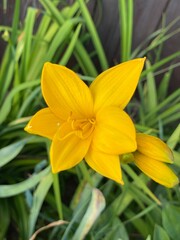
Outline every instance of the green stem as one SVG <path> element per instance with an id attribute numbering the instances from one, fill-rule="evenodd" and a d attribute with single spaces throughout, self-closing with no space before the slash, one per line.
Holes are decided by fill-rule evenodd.
<path id="1" fill-rule="evenodd" d="M 127 60 L 131 59 L 130 58 L 131 52 L 132 43 L 132 39 L 133 23 L 133 0 L 128 0 L 128 13 L 127 20 L 128 24 L 127 29 Z"/>
<path id="2" fill-rule="evenodd" d="M 121 41 L 120 45 L 121 43 L 121 54 L 120 52 L 121 58 L 121 62 L 127 61 L 126 60 L 127 44 L 127 14 L 126 1 L 124 0 L 119 0 L 119 9 L 120 21 L 121 19 L 120 24 L 121 22 L 120 27 Z"/>
<path id="3" fill-rule="evenodd" d="M 60 219 L 63 220 L 63 212 L 62 207 L 61 194 L 59 181 L 58 174 L 52 174 L 53 178 L 53 185 L 55 197 L 56 204 L 58 213 Z"/>
<path id="4" fill-rule="evenodd" d="M 58 174 L 52 174 L 53 179 L 53 183 L 54 193 L 56 205 L 58 213 L 60 219 L 63 220 L 63 212 L 62 207 L 61 194 L 59 181 Z M 47 143 L 47 152 L 49 155 L 50 149 L 50 141 L 45 142 Z"/>
<path id="5" fill-rule="evenodd" d="M 119 0 L 119 10 L 120 24 L 121 46 L 121 54 L 120 52 L 122 62 L 126 61 L 130 59 L 132 42 L 133 21 L 133 0 Z"/>
<path id="6" fill-rule="evenodd" d="M 93 187 L 93 185 L 94 185 L 88 170 L 86 165 L 84 161 L 81 161 L 78 166 L 79 166 L 80 169 L 82 173 L 85 180 Z"/>

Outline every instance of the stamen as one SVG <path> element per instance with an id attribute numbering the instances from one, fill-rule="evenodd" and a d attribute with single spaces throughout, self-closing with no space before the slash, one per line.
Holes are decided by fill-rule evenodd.
<path id="1" fill-rule="evenodd" d="M 88 138 L 93 132 L 95 127 L 95 122 L 96 124 L 95 118 L 87 118 L 73 119 L 72 116 L 72 111 L 69 116 L 66 123 L 64 123 L 69 125 L 69 126 L 65 131 L 66 132 L 67 132 L 69 127 L 69 131 L 69 132 L 64 135 L 65 136 L 59 138 L 60 140 L 64 140 L 65 139 L 71 135 L 74 134 L 79 137 L 79 138 L 84 139 Z M 63 130 L 62 128 L 62 132 L 64 132 Z"/>
<path id="2" fill-rule="evenodd" d="M 63 140 L 70 136 L 71 135 L 76 133 L 76 131 L 72 131 L 68 133 L 62 137 L 59 137 L 59 140 Z"/>
<path id="3" fill-rule="evenodd" d="M 89 122 L 94 125 L 96 121 L 95 120 L 93 117 L 92 119 L 88 119 Z"/>
<path id="4" fill-rule="evenodd" d="M 75 130 L 75 128 L 74 124 L 75 120 L 70 120 L 72 121 L 71 124 L 72 129 Z"/>

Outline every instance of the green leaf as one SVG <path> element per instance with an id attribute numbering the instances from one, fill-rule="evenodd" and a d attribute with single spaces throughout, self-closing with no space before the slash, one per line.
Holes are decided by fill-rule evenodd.
<path id="1" fill-rule="evenodd" d="M 179 142 L 180 140 L 180 123 L 174 131 L 169 138 L 167 142 L 167 145 L 172 149 L 174 149 Z"/>
<path id="2" fill-rule="evenodd" d="M 103 194 L 97 189 L 93 189 L 92 193 L 92 197 L 88 207 L 85 214 L 80 222 L 79 226 L 76 231 L 72 239 L 73 240 L 83 240 L 98 217 L 105 207 L 105 200 Z"/>
<path id="3" fill-rule="evenodd" d="M 4 102 L 1 108 L 0 109 L 0 124 L 4 122 L 6 119 L 6 118 L 11 110 L 12 104 L 12 100 L 14 96 L 18 93 L 23 90 L 28 89 L 35 86 L 39 84 L 41 82 L 38 80 L 35 81 L 27 82 L 21 84 L 16 87 L 9 93 Z"/>
<path id="4" fill-rule="evenodd" d="M 77 39 L 75 47 L 75 50 L 74 54 L 78 62 L 78 63 L 82 69 L 85 75 L 89 75 L 93 77 L 95 77 L 99 74 L 98 73 L 93 62 L 92 61 L 86 49 L 83 45 L 79 39 Z"/>
<path id="5" fill-rule="evenodd" d="M 29 237 L 33 234 L 35 227 L 36 222 L 42 205 L 48 191 L 52 184 L 53 179 L 52 178 L 52 173 L 50 172 L 41 180 L 37 188 L 34 193 L 33 198 L 33 203 L 32 207 L 30 211 L 29 222 Z"/>
<path id="6" fill-rule="evenodd" d="M 26 201 L 23 195 L 22 194 L 13 198 L 10 206 L 13 217 L 15 222 L 16 222 L 19 234 L 19 239 L 27 240 L 28 238 L 28 210 L 27 206 Z"/>
<path id="7" fill-rule="evenodd" d="M 83 191 L 79 192 L 78 205 L 74 210 L 73 212 L 73 216 L 68 226 L 65 231 L 65 232 L 61 238 L 61 240 L 72 239 L 76 240 L 77 239 L 79 240 L 84 239 L 85 235 L 86 235 L 90 228 L 94 223 L 105 206 L 105 200 L 102 194 L 98 189 L 94 188 L 93 188 L 87 184 L 83 187 Z"/>
<path id="8" fill-rule="evenodd" d="M 154 76 L 152 71 L 149 71 L 147 74 L 147 95 L 148 99 L 146 107 L 149 109 L 147 109 L 150 113 L 157 105 L 157 96 L 155 80 Z M 151 68 L 151 66 L 150 61 L 146 60 L 146 64 L 147 70 Z M 155 117 L 157 116 L 153 116 L 151 117 Z"/>
<path id="9" fill-rule="evenodd" d="M 84 1 L 85 0 L 78 0 L 79 5 L 83 16 L 86 23 L 87 29 L 88 29 L 95 47 L 97 53 L 101 66 L 102 70 L 106 70 L 108 67 L 107 59 L 106 58 L 103 47 L 102 46 L 101 42 L 98 35 L 97 30 L 95 26 L 91 16 L 88 10 Z"/>
<path id="10" fill-rule="evenodd" d="M 12 160 L 18 155 L 24 146 L 30 138 L 26 138 L 26 139 L 21 140 L 11 144 L 5 147 L 0 149 L 0 167 L 4 166 L 6 164 Z"/>
<path id="11" fill-rule="evenodd" d="M 146 76 L 148 72 L 153 71 L 154 71 L 170 61 L 180 56 L 180 51 L 178 51 L 172 54 L 167 57 L 164 58 L 157 62 L 148 69 L 143 71 L 141 75 L 141 77 L 145 77 Z"/>
<path id="12" fill-rule="evenodd" d="M 27 13 L 27 14 L 25 21 L 24 36 L 24 47 L 22 55 L 22 59 L 21 64 L 22 62 L 21 69 L 21 81 L 23 82 L 26 78 L 26 77 L 28 70 L 30 60 L 32 51 L 32 44 L 33 30 L 36 16 L 37 12 L 37 9 L 29 7 Z"/>
<path id="13" fill-rule="evenodd" d="M 32 175 L 31 177 L 26 180 L 22 181 L 22 182 L 10 185 L 0 185 L 0 197 L 8 197 L 16 195 L 25 191 L 32 188 L 38 184 L 38 182 L 48 174 L 50 170 L 50 167 L 47 167 L 47 168 L 41 171 L 40 173 Z"/>
<path id="14" fill-rule="evenodd" d="M 61 65 L 66 65 L 68 62 L 72 54 L 77 40 L 81 29 L 82 24 L 78 24 L 78 25 L 75 31 L 69 44 L 64 54 L 59 63 Z"/>
<path id="15" fill-rule="evenodd" d="M 0 227 L 0 239 L 5 239 L 5 235 L 9 225 L 10 221 L 10 216 L 8 202 L 6 199 L 0 199 L 0 224 L 1 222 Z"/>
<path id="16" fill-rule="evenodd" d="M 15 1 L 14 16 L 13 14 L 12 29 L 11 40 L 13 45 L 17 44 L 16 43 L 18 28 L 19 22 L 20 8 L 21 0 L 17 0 Z"/>
<path id="17" fill-rule="evenodd" d="M 169 71 L 166 73 L 165 73 L 163 78 L 162 79 L 158 89 L 158 99 L 159 101 L 163 101 L 166 97 L 168 94 L 168 89 L 170 80 L 172 75 L 173 70 L 174 69 L 170 67 Z"/>
<path id="18" fill-rule="evenodd" d="M 170 240 L 170 239 L 166 231 L 160 226 L 156 224 L 155 227 L 153 235 L 153 240 Z"/>
<path id="19" fill-rule="evenodd" d="M 151 191 L 141 179 L 128 165 L 124 164 L 123 167 L 123 168 L 135 182 L 135 183 L 137 186 L 137 187 L 141 189 L 158 204 L 161 204 L 159 200 Z"/>
<path id="20" fill-rule="evenodd" d="M 32 90 L 21 105 L 19 109 L 18 110 L 17 119 L 21 118 L 23 115 L 24 113 L 24 117 L 25 116 L 29 115 L 30 110 L 30 106 L 32 106 L 32 103 L 36 101 L 33 101 L 39 97 L 37 96 L 41 96 L 40 90 L 41 91 L 40 87 L 37 87 L 33 90 Z"/>
<path id="21" fill-rule="evenodd" d="M 131 50 L 132 40 L 133 22 L 133 0 L 119 0 L 119 9 L 120 21 L 121 19 L 119 26 L 120 24 L 121 40 L 121 60 L 122 62 L 126 61 L 130 59 Z"/>
<path id="22" fill-rule="evenodd" d="M 65 21 L 59 28 L 59 29 L 56 34 L 52 42 L 52 43 L 49 48 L 45 58 L 45 61 L 51 61 L 53 56 L 56 52 L 58 47 L 62 44 L 62 42 L 66 40 L 66 38 L 68 38 L 75 24 L 77 24 L 80 20 L 79 18 L 76 18 Z"/>
<path id="23" fill-rule="evenodd" d="M 147 240 L 151 240 L 151 236 L 149 234 L 146 239 Z"/>
<path id="24" fill-rule="evenodd" d="M 172 205 L 168 203 L 167 203 L 162 211 L 162 222 L 164 229 L 166 229 L 167 232 L 170 237 L 174 240 L 175 240 L 179 239 L 179 235 L 180 231 L 179 232 L 180 214 L 180 207 L 177 207 Z"/>
<path id="25" fill-rule="evenodd" d="M 4 55 L 2 59 L 0 70 L 0 105 L 2 105 L 4 100 L 5 100 L 6 94 L 8 93 L 8 89 L 11 83 L 14 73 L 14 66 L 15 64 L 13 60 L 12 62 L 12 50 L 9 45 L 6 49 Z"/>
<path id="26" fill-rule="evenodd" d="M 149 117 L 150 119 L 151 117 L 154 113 L 158 113 L 159 111 L 163 111 L 164 107 L 166 110 L 167 106 L 171 105 L 169 104 L 174 105 L 174 101 L 175 103 L 178 99 L 180 95 L 180 89 L 178 89 L 175 91 L 165 99 L 165 100 L 158 104 L 159 105 L 144 117 L 146 121 Z M 156 122 L 156 119 L 155 120 Z"/>
<path id="27" fill-rule="evenodd" d="M 51 14 L 51 18 L 58 22 L 59 25 L 64 24 L 62 23 L 66 20 L 64 20 L 62 15 L 60 11 L 58 10 L 53 2 L 48 0 L 40 0 L 40 3 L 43 5 L 47 12 Z"/>
<path id="28" fill-rule="evenodd" d="M 142 218 L 136 218 L 136 220 L 131 222 L 131 224 L 135 227 L 137 232 L 141 234 L 140 235 L 144 238 L 143 239 L 150 233 L 151 233 L 151 228 L 152 228 L 151 224 L 149 224 Z M 124 212 L 125 217 L 129 220 L 128 221 L 135 217 L 137 215 L 134 213 L 134 209 L 130 208 L 128 209 Z"/>
<path id="29" fill-rule="evenodd" d="M 79 64 L 83 71 L 86 75 L 90 75 L 96 77 L 97 75 L 97 71 L 94 64 L 89 55 L 82 42 L 78 39 L 77 40 L 75 45 L 74 54 Z M 54 3 L 48 0 L 40 0 L 41 4 L 44 6 L 48 13 L 50 13 L 52 19 L 60 26 L 66 21 L 63 17 L 62 13 L 57 9 Z M 71 38 L 72 36 L 73 38 L 74 33 L 72 30 Z"/>
<path id="30" fill-rule="evenodd" d="M 112 240 L 116 239 L 121 240 L 129 240 L 128 234 L 126 229 L 125 228 L 124 224 L 117 218 L 115 218 L 117 217 L 113 218 L 112 223 L 108 232 L 107 232 L 105 237 L 104 240 Z"/>

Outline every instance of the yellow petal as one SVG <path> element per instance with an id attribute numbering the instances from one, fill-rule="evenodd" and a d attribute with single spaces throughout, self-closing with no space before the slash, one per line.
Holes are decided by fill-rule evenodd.
<path id="1" fill-rule="evenodd" d="M 111 155 L 103 153 L 92 148 L 91 148 L 85 157 L 86 162 L 87 162 L 90 167 L 100 174 L 117 182 L 121 184 L 123 184 L 122 175 L 121 170 L 119 157 L 116 155 Z"/>
<path id="2" fill-rule="evenodd" d="M 135 163 L 140 170 L 146 174 L 148 176 L 158 183 L 167 187 L 170 188 L 176 185 L 179 181 L 177 177 L 171 169 L 164 163 L 153 159 L 142 154 L 137 152 L 137 153 L 134 154 L 135 159 Z"/>
<path id="3" fill-rule="evenodd" d="M 137 141 L 138 151 L 149 157 L 150 157 L 159 161 L 171 163 L 173 162 L 173 156 L 172 152 L 168 146 L 162 141 L 159 138 L 145 134 L 141 133 L 137 133 L 136 137 L 137 139 Z"/>
<path id="4" fill-rule="evenodd" d="M 74 72 L 67 68 L 63 66 L 58 65 L 49 63 L 45 63 L 42 74 L 42 89 L 43 95 L 47 104 L 52 111 L 61 119 L 65 120 L 71 115 L 79 118 L 92 115 L 93 107 L 92 97 L 88 87 L 86 85 Z"/>
<path id="5" fill-rule="evenodd" d="M 136 142 L 136 137 L 134 125 L 132 121 L 128 115 L 123 111 L 120 109 L 116 107 L 109 107 L 99 111 L 96 117 L 96 123 L 93 138 L 93 142 L 92 140 L 93 147 L 97 148 L 100 151 L 110 154 L 117 154 L 117 155 L 130 152 L 135 151 L 137 147 Z"/>
<path id="6" fill-rule="evenodd" d="M 90 86 L 90 89 L 92 93 L 95 104 L 94 108 L 96 112 L 98 109 L 109 106 L 117 106 L 123 109 L 127 104 L 131 98 L 136 88 L 142 69 L 144 64 L 145 58 L 141 58 L 133 60 L 132 60 L 118 65 L 107 70 L 100 74 L 93 82 Z"/>
<path id="7" fill-rule="evenodd" d="M 55 116 L 48 107 L 37 112 L 31 119 L 25 128 L 25 132 L 26 131 L 32 134 L 35 134 L 52 139 L 57 131 L 60 125 L 60 119 Z"/>
<path id="8" fill-rule="evenodd" d="M 84 140 L 80 139 L 79 137 L 74 134 L 72 134 L 62 139 L 61 137 L 65 135 L 64 134 L 59 132 L 63 129 L 60 129 L 60 130 L 55 136 L 52 143 L 50 151 L 50 157 L 53 174 L 73 167 L 79 163 L 84 157 L 88 151 L 91 140 L 91 138 L 88 138 Z"/>

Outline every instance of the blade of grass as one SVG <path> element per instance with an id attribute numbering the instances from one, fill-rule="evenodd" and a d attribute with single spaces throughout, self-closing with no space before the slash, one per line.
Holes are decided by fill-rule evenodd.
<path id="1" fill-rule="evenodd" d="M 99 216 L 105 207 L 106 204 L 105 201 L 103 194 L 97 189 L 93 189 L 92 192 L 92 197 L 88 207 L 82 219 L 81 220 L 79 225 L 74 234 L 72 238 L 72 240 L 77 240 L 75 239 L 82 240 L 83 240 L 93 225 L 95 221 Z"/>
<path id="2" fill-rule="evenodd" d="M 74 3 L 70 6 L 69 6 L 62 10 L 62 12 L 64 19 L 69 19 L 73 18 L 73 17 L 79 9 L 79 5 L 78 1 L 74 1 Z"/>
<path id="3" fill-rule="evenodd" d="M 78 62 L 82 69 L 85 75 L 89 75 L 93 77 L 95 77 L 99 74 L 98 73 L 88 53 L 83 45 L 78 39 L 76 42 L 75 50 L 74 54 L 78 61 Z"/>
<path id="4" fill-rule="evenodd" d="M 51 172 L 44 176 L 43 178 L 38 185 L 38 186 L 33 195 L 33 204 L 30 211 L 29 219 L 28 236 L 29 237 L 33 234 L 35 227 L 36 222 L 39 214 L 40 212 L 41 207 L 43 203 L 47 193 L 49 190 L 51 186 L 53 181 L 52 177 L 52 173 Z"/>
<path id="5" fill-rule="evenodd" d="M 170 240 L 170 239 L 166 231 L 164 230 L 166 229 L 164 229 L 160 226 L 156 224 L 155 227 L 153 235 L 153 239 L 156 240 L 162 240 L 160 239 L 166 240 Z"/>
<path id="6" fill-rule="evenodd" d="M 98 76 L 97 75 L 97 71 L 89 55 L 81 42 L 77 39 L 75 47 L 75 52 L 74 54 L 78 61 L 80 61 L 80 65 L 86 75 L 90 75 L 94 77 Z M 61 13 L 55 6 L 53 3 L 47 0 L 40 0 L 40 1 L 45 8 L 50 14 L 53 20 L 58 23 L 59 27 L 60 26 L 64 23 L 65 19 L 63 17 Z M 70 37 L 72 37 L 74 33 L 73 31 Z"/>
<path id="7" fill-rule="evenodd" d="M 21 64 L 22 62 L 20 69 L 20 74 L 21 78 L 20 81 L 24 81 L 28 78 L 26 78 L 28 70 L 30 59 L 32 52 L 33 52 L 32 47 L 32 42 L 33 30 L 36 17 L 37 11 L 37 9 L 29 7 L 28 10 L 27 15 L 25 20 L 24 37 L 23 35 L 24 41 L 24 48 L 23 50 Z"/>
<path id="8" fill-rule="evenodd" d="M 132 42 L 133 21 L 133 0 L 119 0 L 119 7 L 120 25 L 121 43 L 121 54 L 120 52 L 121 60 L 122 62 L 126 61 L 130 59 Z"/>
<path id="9" fill-rule="evenodd" d="M 106 211 L 106 212 L 108 211 L 117 216 L 121 216 L 128 206 L 132 203 L 133 199 L 132 195 L 128 193 L 128 189 L 127 184 L 125 188 L 124 187 L 122 193 L 118 195 L 108 207 Z"/>
<path id="10" fill-rule="evenodd" d="M 55 195 L 56 204 L 59 217 L 59 219 L 63 220 L 63 211 L 62 207 L 61 192 L 60 187 L 58 174 L 52 174 L 53 180 L 54 195 Z"/>
<path id="11" fill-rule="evenodd" d="M 131 59 L 130 58 L 131 52 L 132 43 L 132 39 L 133 23 L 133 0 L 128 0 L 127 5 L 128 3 L 128 10 L 127 25 L 127 30 L 128 28 L 127 33 L 127 60 Z"/>
<path id="12" fill-rule="evenodd" d="M 50 167 L 47 167 L 39 173 L 37 174 L 32 175 L 31 177 L 26 180 L 22 181 L 22 182 L 10 185 L 0 185 L 0 197 L 3 198 L 4 198 L 16 195 L 25 191 L 32 188 L 37 185 L 40 180 L 44 178 L 48 173 L 49 175 Z"/>
<path id="13" fill-rule="evenodd" d="M 149 36 L 148 36 L 146 40 L 141 43 L 134 51 L 131 57 L 142 57 L 146 55 L 147 55 L 148 52 L 154 49 L 159 46 L 162 46 L 165 41 L 166 41 L 175 35 L 179 33 L 180 29 L 176 29 L 170 33 L 168 35 L 167 33 L 170 28 L 179 20 L 178 18 L 173 21 L 172 20 L 172 25 L 171 22 L 168 26 L 164 27 L 164 26 L 160 29 L 155 32 L 154 32 Z M 143 49 L 142 49 L 145 45 L 147 47 Z M 152 40 L 150 43 L 148 42 L 151 40 Z"/>
<path id="14" fill-rule="evenodd" d="M 153 73 L 154 72 L 150 71 L 147 74 L 147 92 L 148 102 L 148 106 L 145 107 L 147 107 L 149 112 L 150 112 L 156 107 L 158 102 L 157 101 L 157 95 L 156 88 L 155 79 L 153 75 Z M 146 64 L 147 70 L 151 68 L 151 65 L 149 61 L 147 59 Z M 154 115 L 153 117 L 155 117 Z"/>
<path id="15" fill-rule="evenodd" d="M 10 204 L 13 204 L 13 209 L 10 210 L 16 214 L 12 214 L 15 216 L 15 220 L 18 227 L 20 240 L 21 239 L 28 239 L 28 209 L 26 204 L 25 199 L 23 195 L 19 195 L 13 198 L 13 203 Z"/>
<path id="16" fill-rule="evenodd" d="M 49 14 L 51 15 L 52 19 L 53 19 L 60 25 L 62 25 L 64 22 L 65 21 L 62 15 L 58 9 L 57 9 L 55 4 L 51 1 L 47 0 L 40 0 L 40 2 L 44 7 Z"/>
<path id="17" fill-rule="evenodd" d="M 133 227 L 135 227 L 135 230 L 133 231 L 137 231 L 141 235 L 144 240 L 150 232 L 151 233 L 149 224 L 148 224 L 143 220 L 145 219 L 137 218 L 136 217 L 136 221 L 132 221 L 131 224 L 132 222 Z M 134 213 L 131 209 L 127 209 L 125 213 L 124 214 L 127 219 L 131 219 L 135 217 L 136 215 Z M 127 224 L 129 224 L 128 222 Z"/>
<path id="18" fill-rule="evenodd" d="M 4 100 L 5 97 L 8 91 L 8 89 L 10 85 L 13 78 L 14 70 L 15 63 L 12 60 L 11 48 L 12 47 L 8 46 L 4 54 L 1 65 L 0 72 L 0 86 L 4 86 L 2 87 L 0 87 L 0 104 L 3 104 Z"/>
<path id="19" fill-rule="evenodd" d="M 20 13 L 20 8 L 21 2 L 20 0 L 16 0 L 15 3 L 14 13 L 13 17 L 12 26 L 12 32 L 11 36 L 12 46 L 15 46 L 17 38 L 18 32 L 19 19 Z"/>
<path id="20" fill-rule="evenodd" d="M 127 220 L 122 223 L 126 224 L 133 221 L 137 220 L 137 219 L 142 217 L 143 216 L 148 214 L 146 213 L 148 213 L 154 209 L 155 208 L 157 208 L 157 206 L 154 202 L 154 204 L 151 204 L 151 205 L 147 207 L 139 213 Z"/>
<path id="21" fill-rule="evenodd" d="M 158 117 L 159 118 L 152 119 L 148 122 L 149 126 L 154 126 L 159 120 L 162 121 L 163 121 L 164 125 L 171 122 L 172 121 L 174 121 L 180 119 L 180 111 L 179 113 L 180 106 L 180 102 L 179 104 L 173 105 L 166 110 L 159 114 Z"/>
<path id="22" fill-rule="evenodd" d="M 22 117 L 23 115 L 25 116 L 29 115 L 30 111 L 29 107 L 34 100 L 35 99 L 37 100 L 38 97 L 37 96 L 41 95 L 41 91 L 40 87 L 35 88 L 34 91 L 33 89 L 29 95 L 21 105 L 19 111 L 18 109 L 18 113 L 16 117 L 18 119 Z"/>
<path id="23" fill-rule="evenodd" d="M 0 199 L 0 219 L 3 219 L 3 221 L 1 221 L 0 228 L 0 239 L 5 239 L 5 236 L 7 231 L 9 227 L 11 215 L 10 217 L 10 210 L 8 204 L 9 206 L 7 199 Z"/>
<path id="24" fill-rule="evenodd" d="M 173 70 L 174 69 L 170 67 L 168 72 L 164 74 L 164 75 L 159 86 L 157 94 L 158 98 L 158 99 L 160 102 L 164 100 L 166 98 L 168 91 L 168 89 L 169 85 Z"/>
<path id="25" fill-rule="evenodd" d="M 2 64 L 1 62 L 0 81 L 0 86 L 2 86 L 1 83 L 3 84 L 3 88 L 0 88 L 1 89 L 0 92 L 0 101 L 3 100 L 7 90 L 11 82 L 13 75 L 14 68 L 15 52 L 15 46 L 17 37 L 17 33 L 19 21 L 20 7 L 20 0 L 17 0 L 15 3 L 15 7 L 14 11 L 12 28 L 11 37 L 9 40 L 9 45 L 3 57 Z M 4 4 L 5 7 L 7 5 L 5 4 Z M 6 81 L 3 80 L 6 79 Z M 6 1 L 4 2 L 6 3 Z"/>
<path id="26" fill-rule="evenodd" d="M 45 58 L 45 61 L 52 61 L 53 56 L 56 52 L 58 47 L 62 44 L 62 42 L 66 40 L 66 38 L 68 38 L 75 24 L 79 22 L 79 19 L 75 18 L 73 19 L 71 19 L 64 22 L 57 32 L 56 35 L 53 40 L 49 48 Z"/>
<path id="27" fill-rule="evenodd" d="M 146 76 L 148 72 L 152 71 L 153 72 L 160 67 L 165 64 L 174 59 L 175 59 L 175 58 L 180 56 L 180 51 L 178 51 L 172 54 L 167 57 L 164 58 L 158 62 L 152 65 L 152 67 L 142 72 L 141 77 L 142 78 Z"/>
<path id="28" fill-rule="evenodd" d="M 94 186 L 93 181 L 94 180 L 92 180 L 86 165 L 84 161 L 81 161 L 78 165 L 78 166 L 80 169 L 82 173 L 84 178 L 89 184 L 89 185 L 93 187 Z"/>
<path id="29" fill-rule="evenodd" d="M 3 104 L 1 108 L 0 109 L 0 123 L 3 123 L 6 119 L 6 118 L 10 112 L 11 110 L 12 104 L 12 100 L 15 95 L 16 94 L 20 91 L 31 88 L 32 87 L 34 87 L 41 83 L 40 82 L 39 80 L 35 80 L 37 81 L 26 82 L 21 84 L 12 90 L 6 98 L 6 99 Z"/>
<path id="30" fill-rule="evenodd" d="M 84 1 L 85 0 L 78 0 L 79 5 L 83 16 L 90 34 L 91 34 L 91 37 L 99 59 L 99 61 L 101 65 L 102 70 L 106 70 L 108 67 L 108 65 L 106 57 L 100 40 L 95 26 L 93 22 L 92 18 L 88 10 Z"/>
<path id="31" fill-rule="evenodd" d="M 177 102 L 179 98 L 180 94 L 180 89 L 178 89 L 175 91 L 162 102 L 160 103 L 159 104 L 157 107 L 145 116 L 145 120 L 151 117 L 151 115 L 162 110 L 167 106 L 171 104 L 176 101 Z"/>
<path id="32" fill-rule="evenodd" d="M 153 199 L 156 203 L 160 205 L 161 203 L 158 198 L 154 195 L 146 185 L 133 170 L 127 165 L 123 165 L 123 168 L 127 173 L 135 182 L 137 186 L 141 189 L 148 195 L 149 195 L 149 197 Z"/>
<path id="33" fill-rule="evenodd" d="M 0 167 L 2 167 L 8 163 L 12 160 L 13 160 L 13 158 L 19 154 L 19 153 L 23 148 L 28 141 L 30 139 L 28 138 L 21 140 L 11 144 L 5 147 L 0 149 L 0 159 L 1 159 L 0 163 Z"/>
<path id="34" fill-rule="evenodd" d="M 121 57 L 121 62 L 123 62 L 127 60 L 127 10 L 126 1 L 124 0 L 119 0 L 119 13 L 121 21 L 120 20 L 120 25 L 121 41 L 121 51 L 120 55 Z"/>
<path id="35" fill-rule="evenodd" d="M 53 174 L 52 172 L 52 180 L 54 192 L 55 199 L 57 211 L 60 219 L 63 220 L 63 210 L 62 205 L 61 192 L 59 180 L 58 174 Z M 47 151 L 49 156 L 49 157 L 50 160 L 50 155 L 49 155 L 50 151 L 50 141 L 47 141 L 46 144 Z"/>
<path id="36" fill-rule="evenodd" d="M 66 51 L 61 59 L 59 63 L 61 65 L 66 65 L 68 62 L 70 58 L 73 53 L 74 48 L 80 32 L 82 24 L 78 24 L 78 25 L 75 31 L 70 43 L 67 48 Z"/>
<path id="37" fill-rule="evenodd" d="M 178 124 L 177 128 L 176 128 L 169 138 L 167 142 L 167 145 L 172 149 L 174 149 L 176 146 L 180 141 L 180 124 Z"/>
<path id="38" fill-rule="evenodd" d="M 30 81 L 40 77 L 40 76 L 44 62 L 45 62 L 46 54 L 48 51 L 49 46 L 51 45 L 54 38 L 59 28 L 59 27 L 56 22 L 53 22 L 50 26 L 46 26 L 47 28 L 47 32 L 46 30 L 45 35 L 35 42 L 35 45 L 33 46 L 34 50 L 31 56 L 28 73 L 27 77 L 27 81 Z"/>

